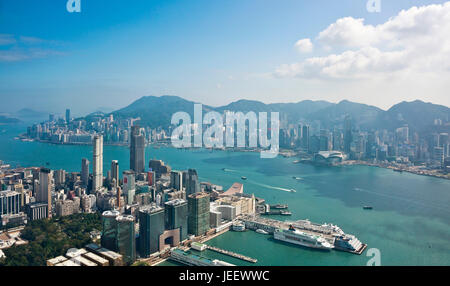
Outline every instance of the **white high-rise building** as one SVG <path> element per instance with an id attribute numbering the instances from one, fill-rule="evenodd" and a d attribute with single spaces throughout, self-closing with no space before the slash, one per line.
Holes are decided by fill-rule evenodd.
<path id="1" fill-rule="evenodd" d="M 98 191 L 102 188 L 103 184 L 103 136 L 101 135 L 96 135 L 95 137 L 94 135 L 93 146 L 93 181 L 92 188 L 94 192 Z"/>

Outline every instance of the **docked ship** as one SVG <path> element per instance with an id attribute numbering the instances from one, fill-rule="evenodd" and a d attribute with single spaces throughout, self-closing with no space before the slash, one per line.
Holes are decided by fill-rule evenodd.
<path id="1" fill-rule="evenodd" d="M 323 250 L 330 250 L 334 248 L 334 246 L 328 242 L 322 237 L 318 235 L 309 234 L 295 229 L 295 228 L 291 226 L 288 230 L 279 229 L 275 230 L 274 235 L 274 239 L 294 244 L 300 245 L 306 247 L 318 249 Z"/>
<path id="2" fill-rule="evenodd" d="M 232 229 L 234 231 L 241 232 L 245 231 L 245 224 L 241 222 L 235 222 L 234 224 L 233 222 Z"/>
<path id="3" fill-rule="evenodd" d="M 270 205 L 270 209 L 288 209 L 288 205 L 284 204 L 283 205 L 281 204 L 278 204 L 274 205 Z"/>
<path id="4" fill-rule="evenodd" d="M 350 252 L 357 254 L 361 254 L 365 249 L 367 245 L 360 242 L 355 236 L 346 234 L 336 237 L 334 242 L 334 246 L 336 250 L 340 250 Z"/>
<path id="5" fill-rule="evenodd" d="M 257 229 L 256 232 L 262 234 L 270 234 L 266 231 L 261 229 Z"/>

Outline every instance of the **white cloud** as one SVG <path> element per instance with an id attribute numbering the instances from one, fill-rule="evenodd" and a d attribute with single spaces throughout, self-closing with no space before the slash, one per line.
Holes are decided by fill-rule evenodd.
<path id="1" fill-rule="evenodd" d="M 15 44 L 16 42 L 15 38 L 11 35 L 7 34 L 0 34 L 0 46 L 4 45 L 8 45 Z"/>
<path id="2" fill-rule="evenodd" d="M 298 51 L 302 53 L 308 53 L 313 51 L 313 45 L 310 39 L 308 38 L 306 39 L 302 39 L 296 42 L 295 46 Z"/>
<path id="3" fill-rule="evenodd" d="M 374 26 L 365 24 L 363 19 L 356 19 L 349 17 L 339 19 L 334 23 L 330 25 L 317 36 L 315 41 L 331 53 L 321 57 L 312 57 L 298 63 L 283 65 L 277 68 L 274 74 L 277 77 L 294 77 L 328 79 L 333 78 L 339 79 L 343 78 L 354 79 L 381 77 L 398 77 L 416 79 L 422 75 L 427 74 L 438 75 L 447 79 L 450 71 L 450 2 L 440 5 L 432 5 L 420 7 L 414 7 L 404 10 L 384 23 Z"/>

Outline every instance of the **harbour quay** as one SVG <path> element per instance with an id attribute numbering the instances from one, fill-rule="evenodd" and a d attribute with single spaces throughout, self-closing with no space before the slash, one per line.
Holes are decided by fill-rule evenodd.
<path id="1" fill-rule="evenodd" d="M 258 215 L 242 215 L 239 219 L 245 224 L 245 228 L 256 231 L 257 230 L 263 230 L 268 233 L 273 235 L 278 230 L 286 230 L 294 228 L 302 231 L 303 233 L 314 236 L 320 236 L 333 245 L 333 249 L 360 255 L 367 248 L 367 244 L 362 243 L 353 235 L 344 233 L 344 231 L 338 226 L 331 224 L 321 224 L 313 223 L 308 220 L 288 221 L 281 221 L 262 217 Z"/>

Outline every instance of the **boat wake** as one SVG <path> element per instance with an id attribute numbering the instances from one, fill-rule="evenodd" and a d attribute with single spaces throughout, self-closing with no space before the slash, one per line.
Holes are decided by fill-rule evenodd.
<path id="1" fill-rule="evenodd" d="M 291 189 L 287 189 L 285 188 L 272 186 L 264 184 L 263 184 L 252 182 L 253 183 L 262 187 L 264 187 L 270 189 L 278 190 L 288 192 L 292 192 L 292 190 Z"/>

